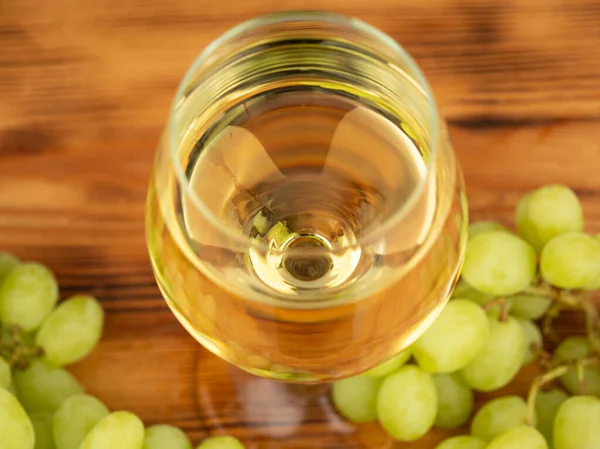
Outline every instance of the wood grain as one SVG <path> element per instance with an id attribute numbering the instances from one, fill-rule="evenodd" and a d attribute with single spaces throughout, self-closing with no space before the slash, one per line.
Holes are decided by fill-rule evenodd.
<path id="1" fill-rule="evenodd" d="M 129 409 L 139 414 L 147 423 L 168 422 L 181 426 L 197 441 L 220 428 L 243 438 L 251 448 L 353 448 L 374 446 L 378 433 L 367 427 L 355 434 L 342 423 L 327 424 L 327 404 L 314 402 L 301 420 L 288 405 L 277 403 L 267 390 L 257 403 L 258 411 L 247 426 L 235 398 L 235 386 L 258 385 L 207 354 L 176 322 L 161 298 L 153 280 L 145 247 L 143 221 L 146 184 L 154 151 L 178 80 L 203 46 L 231 26 L 252 16 L 279 9 L 327 9 L 363 18 L 398 39 L 417 59 L 432 83 L 441 111 L 450 123 L 451 134 L 465 173 L 472 218 L 493 218 L 510 225 L 514 206 L 522 193 L 543 183 L 558 182 L 572 186 L 582 198 L 589 231 L 600 231 L 600 140 L 596 137 L 600 126 L 600 1 L 596 0 L 430 0 L 381 0 L 375 7 L 371 1 L 311 0 L 257 0 L 226 4 L 217 1 L 99 0 L 94 2 L 13 0 L 0 0 L 0 247 L 27 259 L 40 259 L 56 271 L 64 295 L 84 291 L 98 295 L 107 311 L 107 329 L 101 345 L 88 360 L 72 368 L 87 388 L 114 409 Z M 444 435 L 435 432 L 417 443 L 398 447 L 419 449 L 432 448 Z M 530 373 L 523 373 L 510 391 L 524 393 Z M 566 327 L 579 332 L 579 324 L 572 320 Z"/>

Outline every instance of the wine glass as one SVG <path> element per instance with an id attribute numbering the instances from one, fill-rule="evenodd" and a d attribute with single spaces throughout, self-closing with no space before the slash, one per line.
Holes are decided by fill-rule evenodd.
<path id="1" fill-rule="evenodd" d="M 245 371 L 267 378 L 303 383 L 323 382 L 355 375 L 384 362 L 414 341 L 439 313 L 455 283 L 464 252 L 467 217 L 461 173 L 427 81 L 412 58 L 386 34 L 358 20 L 324 12 L 284 12 L 253 19 L 230 30 L 207 47 L 196 60 L 179 85 L 157 155 L 149 187 L 146 218 L 148 246 L 157 282 L 170 308 L 186 329 L 211 352 Z"/>

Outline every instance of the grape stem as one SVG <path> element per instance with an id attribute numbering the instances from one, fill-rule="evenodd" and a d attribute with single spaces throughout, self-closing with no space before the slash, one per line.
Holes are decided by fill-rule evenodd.
<path id="1" fill-rule="evenodd" d="M 596 354 L 600 355 L 600 338 L 598 312 L 597 308 L 594 303 L 592 299 L 588 296 L 583 298 L 581 302 L 582 307 L 586 315 L 586 329 L 589 341 L 593 350 Z"/>
<path id="2" fill-rule="evenodd" d="M 531 286 L 524 290 L 524 293 L 529 295 L 536 296 L 545 297 L 553 301 L 572 308 L 580 308 L 581 302 L 579 295 L 572 295 L 569 291 L 555 288 L 545 283 L 538 283 L 540 284 Z"/>
<path id="3" fill-rule="evenodd" d="M 29 365 L 32 359 L 43 356 L 43 350 L 36 346 L 29 345 L 25 342 L 23 337 L 24 333 L 18 326 L 11 326 L 6 328 L 0 327 L 0 355 L 8 362 L 10 366 L 20 369 L 26 369 Z"/>
<path id="4" fill-rule="evenodd" d="M 598 310 L 593 300 L 587 292 L 558 289 L 543 282 L 539 283 L 524 290 L 526 294 L 545 297 L 554 302 L 544 316 L 542 330 L 545 337 L 551 339 L 557 339 L 558 336 L 554 329 L 554 323 L 564 309 L 570 309 L 580 310 L 585 314 L 586 322 L 586 332 L 592 348 L 594 355 L 556 366 L 553 362 L 551 355 L 542 349 L 540 356 L 542 365 L 548 370 L 536 378 L 532 383 L 528 394 L 526 424 L 533 425 L 535 413 L 535 402 L 540 389 L 547 384 L 564 375 L 574 368 L 577 378 L 578 386 L 581 394 L 585 394 L 585 367 L 592 365 L 600 366 L 600 322 Z"/>
<path id="5" fill-rule="evenodd" d="M 542 325 L 542 331 L 544 335 L 547 339 L 554 340 L 558 340 L 558 336 L 554 330 L 554 324 L 555 320 L 559 317 L 563 309 L 563 304 L 556 302 L 551 305 L 551 306 L 545 315 Z"/>
<path id="6" fill-rule="evenodd" d="M 540 282 L 535 285 L 529 287 L 524 291 L 526 294 L 545 297 L 553 301 L 553 304 L 544 316 L 542 332 L 546 338 L 556 340 L 557 335 L 553 328 L 553 324 L 560 314 L 565 308 L 580 310 L 584 312 L 586 317 L 586 327 L 587 335 L 593 350 L 596 354 L 600 355 L 600 322 L 597 308 L 593 300 L 586 291 L 573 291 L 555 288 L 543 282 Z"/>
<path id="7" fill-rule="evenodd" d="M 484 304 L 483 309 L 486 313 L 495 306 L 500 306 L 500 321 L 505 323 L 508 319 L 508 306 L 506 298 L 502 297 L 499 297 L 494 299 L 485 305 Z"/>
<path id="8" fill-rule="evenodd" d="M 580 384 L 580 388 L 583 394 L 584 367 L 592 365 L 600 365 L 600 357 L 596 356 L 592 356 L 557 366 L 550 370 L 538 376 L 533 382 L 530 388 L 527 401 L 527 407 L 526 424 L 532 426 L 534 425 L 535 410 L 535 402 L 541 388 L 547 384 L 564 375 L 572 368 L 577 369 L 578 377 Z"/>

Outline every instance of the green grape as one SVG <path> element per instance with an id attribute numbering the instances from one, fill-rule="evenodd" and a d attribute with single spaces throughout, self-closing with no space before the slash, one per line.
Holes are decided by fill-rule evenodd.
<path id="1" fill-rule="evenodd" d="M 581 231 L 583 227 L 583 213 L 579 200 L 573 191 L 564 185 L 549 185 L 540 188 L 524 196 L 518 204 L 516 210 L 516 225 L 520 235 L 532 245 L 539 253 L 546 243 L 558 235 L 573 231 Z"/>
<path id="2" fill-rule="evenodd" d="M 469 435 L 462 435 L 458 436 L 452 437 L 439 444 L 435 449 L 484 449 L 487 443 L 480 439 L 476 437 Z"/>
<path id="3" fill-rule="evenodd" d="M 143 449 L 191 449 L 192 447 L 190 440 L 182 430 L 176 427 L 169 425 L 156 425 L 146 429 Z"/>
<path id="4" fill-rule="evenodd" d="M 596 365 L 590 365 L 583 368 L 583 391 L 580 390 L 580 384 L 578 379 L 576 367 L 570 368 L 568 372 L 559 379 L 561 383 L 570 394 L 590 394 L 600 397 L 600 368 Z M 593 351 L 590 343 L 587 338 L 576 336 L 572 336 L 563 340 L 555 350 L 554 357 L 558 362 L 564 363 L 573 361 L 590 356 Z"/>
<path id="5" fill-rule="evenodd" d="M 461 281 L 456 287 L 452 295 L 452 299 L 468 299 L 478 304 L 483 307 L 486 306 L 486 314 L 499 318 L 504 308 L 508 312 L 510 312 L 513 304 L 512 297 L 508 297 L 504 298 L 504 304 L 498 304 L 490 307 L 488 304 L 497 298 L 495 296 L 482 293 L 478 291 L 464 282 Z"/>
<path id="6" fill-rule="evenodd" d="M 83 389 L 74 377 L 68 372 L 61 368 L 51 366 L 41 360 L 34 360 L 26 370 L 22 371 L 17 370 L 13 373 L 13 377 L 19 399 L 28 412 L 35 412 L 39 411 L 52 412 L 56 411 L 67 398 L 76 394 L 82 393 Z"/>
<path id="7" fill-rule="evenodd" d="M 377 395 L 383 379 L 363 376 L 356 376 L 334 382 L 332 388 L 332 396 L 333 402 L 336 408 L 344 417 L 353 422 L 359 423 L 373 421 L 377 420 Z"/>
<path id="8" fill-rule="evenodd" d="M 535 408 L 537 419 L 537 428 L 544 436 L 549 444 L 553 441 L 553 432 L 554 420 L 559 408 L 568 397 L 568 395 L 562 390 L 556 389 L 545 391 L 540 391 L 536 397 Z"/>
<path id="9" fill-rule="evenodd" d="M 524 294 L 519 294 L 512 297 L 513 305 L 510 312 L 513 316 L 525 319 L 534 320 L 540 319 L 548 310 L 552 304 L 552 300 L 548 297 Z"/>
<path id="10" fill-rule="evenodd" d="M 243 445 L 238 439 L 231 436 L 215 436 L 217 437 L 206 438 L 196 449 L 244 449 Z"/>
<path id="11" fill-rule="evenodd" d="M 8 389 L 11 384 L 11 368 L 9 364 L 5 359 L 0 356 L 0 388 Z"/>
<path id="12" fill-rule="evenodd" d="M 454 429 L 466 423 L 472 413 L 474 405 L 474 396 L 472 391 L 458 374 L 453 373 L 451 374 L 437 374 L 433 376 L 436 387 L 438 402 L 438 408 L 434 426 L 444 429 Z"/>
<path id="13" fill-rule="evenodd" d="M 447 373 L 461 369 L 473 360 L 485 344 L 489 334 L 489 321 L 481 307 L 466 299 L 455 299 L 447 304 L 434 322 L 413 345 L 413 355 L 420 366 L 427 371 Z"/>
<path id="14" fill-rule="evenodd" d="M 127 449 L 142 449 L 143 447 L 145 430 L 142 422 L 137 416 L 132 413 L 124 411 L 116 411 L 106 416 L 99 421 L 94 426 L 84 439 L 79 449 L 106 449 L 110 448 Z"/>
<path id="15" fill-rule="evenodd" d="M 21 262 L 16 257 L 8 253 L 4 252 L 0 252 L 0 284 L 7 273 L 17 266 Z"/>
<path id="16" fill-rule="evenodd" d="M 100 420 L 109 415 L 109 411 L 104 404 L 94 397 L 82 394 L 79 394 L 68 397 L 56 412 L 53 421 L 53 433 L 56 449 L 78 449 L 85 437 L 89 432 Z"/>
<path id="17" fill-rule="evenodd" d="M 490 302 L 495 299 L 495 296 L 482 293 L 475 289 L 465 282 L 461 280 L 455 287 L 452 293 L 452 298 L 468 299 L 482 306 L 486 305 Z"/>
<path id="18" fill-rule="evenodd" d="M 16 398 L 5 389 L 0 388 L 0 448 L 5 449 L 34 449 L 35 439 L 33 425 L 21 405 Z"/>
<path id="19" fill-rule="evenodd" d="M 504 323 L 490 317 L 490 334 L 485 345 L 473 361 L 461 370 L 461 374 L 469 386 L 478 391 L 492 391 L 500 388 L 508 384 L 520 369 L 525 351 L 525 337 L 519 323 L 510 316 Z"/>
<path id="20" fill-rule="evenodd" d="M 16 388 L 14 384 L 14 382 L 11 382 L 9 386 L 5 389 L 10 392 L 13 396 L 18 397 L 18 392 L 17 394 Z M 2 388 L 1 386 L 0 388 Z"/>
<path id="21" fill-rule="evenodd" d="M 555 449 L 600 449 L 600 399 L 590 396 L 573 396 L 563 402 L 558 411 L 554 421 L 553 440 Z"/>
<path id="22" fill-rule="evenodd" d="M 0 287 L 0 320 L 5 324 L 12 324 L 20 326 L 24 331 L 31 331 L 37 328 L 50 313 L 55 306 L 58 298 L 58 286 L 53 274 L 43 265 L 35 263 L 22 263 L 7 273 Z"/>
<path id="23" fill-rule="evenodd" d="M 34 429 L 35 437 L 35 449 L 56 449 L 54 442 L 52 431 L 52 414 L 45 412 L 37 412 L 30 415 L 30 419 Z"/>
<path id="24" fill-rule="evenodd" d="M 388 434 L 397 440 L 404 441 L 413 441 L 423 436 L 430 430 L 434 423 L 437 411 L 437 397 L 436 386 L 430 374 L 413 365 L 407 365 L 385 379 L 379 391 L 377 399 L 377 413 L 380 424 Z"/>
<path id="25" fill-rule="evenodd" d="M 513 428 L 495 438 L 485 449 L 549 449 L 545 439 L 534 427 L 523 425 Z"/>
<path id="26" fill-rule="evenodd" d="M 568 289 L 578 289 L 594 282 L 600 275 L 600 242 L 583 233 L 573 232 L 559 235 L 546 244 L 542 251 L 540 258 L 540 271 L 543 278 L 549 283 L 558 287 Z"/>
<path id="27" fill-rule="evenodd" d="M 384 377 L 392 373 L 407 363 L 412 354 L 411 352 L 411 348 L 407 348 L 392 358 L 385 362 L 363 373 L 364 376 L 373 377 Z"/>
<path id="28" fill-rule="evenodd" d="M 484 293 L 500 296 L 510 295 L 520 292 L 530 285 L 536 275 L 536 254 L 532 247 L 526 242 L 513 234 L 503 231 L 489 231 L 472 238 L 468 243 L 462 273 L 463 279 L 474 288 Z"/>
<path id="29" fill-rule="evenodd" d="M 481 439 L 489 442 L 501 434 L 515 427 L 526 424 L 527 405 L 524 399 L 518 396 L 506 396 L 490 400 L 480 408 L 474 417 L 471 423 L 471 434 Z"/>
<path id="30" fill-rule="evenodd" d="M 469 224 L 468 231 L 468 238 L 471 239 L 477 235 L 490 231 L 509 231 L 505 227 L 498 223 L 493 221 L 477 221 Z"/>
<path id="31" fill-rule="evenodd" d="M 593 291 L 596 290 L 600 290 L 600 272 L 599 272 L 596 278 L 591 280 L 582 287 L 583 290 Z"/>
<path id="32" fill-rule="evenodd" d="M 104 318 L 104 312 L 99 302 L 89 295 L 76 295 L 64 301 L 49 315 L 40 328 L 36 337 L 36 344 L 43 348 L 46 360 L 57 367 L 73 363 L 82 359 L 95 347 L 101 337 Z"/>
<path id="33" fill-rule="evenodd" d="M 541 331 L 536 324 L 529 320 L 517 319 L 523 331 L 525 338 L 525 351 L 523 359 L 523 364 L 527 364 L 537 359 L 543 344 L 543 339 Z"/>
<path id="34" fill-rule="evenodd" d="M 600 290 L 600 273 L 597 273 L 595 277 L 593 278 L 583 286 L 583 289 L 588 290 Z M 600 232 L 593 237 L 593 239 L 599 243 L 600 243 Z"/>

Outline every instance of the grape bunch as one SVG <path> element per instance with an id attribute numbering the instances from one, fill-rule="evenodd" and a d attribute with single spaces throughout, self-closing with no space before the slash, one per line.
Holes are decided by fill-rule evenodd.
<path id="1" fill-rule="evenodd" d="M 49 269 L 39 263 L 21 262 L 10 254 L 0 252 L 0 449 L 192 449 L 192 444 L 183 431 L 170 425 L 156 425 L 145 428 L 138 416 L 126 411 L 110 412 L 100 400 L 85 393 L 81 384 L 64 367 L 80 360 L 90 353 L 100 340 L 104 322 L 104 312 L 98 301 L 89 295 L 75 295 L 60 302 L 57 282 Z M 205 439 L 197 449 L 243 449 L 243 445 L 232 436 L 219 436 Z"/>
<path id="2" fill-rule="evenodd" d="M 332 391 L 332 400 L 339 413 L 350 421 L 357 423 L 376 421 L 394 439 L 405 442 L 420 439 L 434 427 L 459 432 L 460 428 L 469 428 L 469 434 L 454 436 L 440 443 L 435 449 L 600 449 L 600 323 L 592 291 L 600 289 L 600 235 L 590 236 L 583 232 L 583 214 L 579 200 L 573 191 L 563 185 L 548 185 L 526 194 L 519 202 L 515 212 L 516 233 L 495 222 L 485 221 L 471 223 L 461 278 L 450 299 L 435 321 L 414 343 L 388 362 L 358 376 L 335 382 Z M 528 398 L 513 395 L 490 398 L 475 412 L 475 396 L 495 391 L 509 385 L 524 364 L 537 363 L 543 373 L 532 380 Z M 563 310 L 576 310 L 584 316 L 587 324 L 585 334 L 569 336 L 553 346 L 555 320 Z"/>

